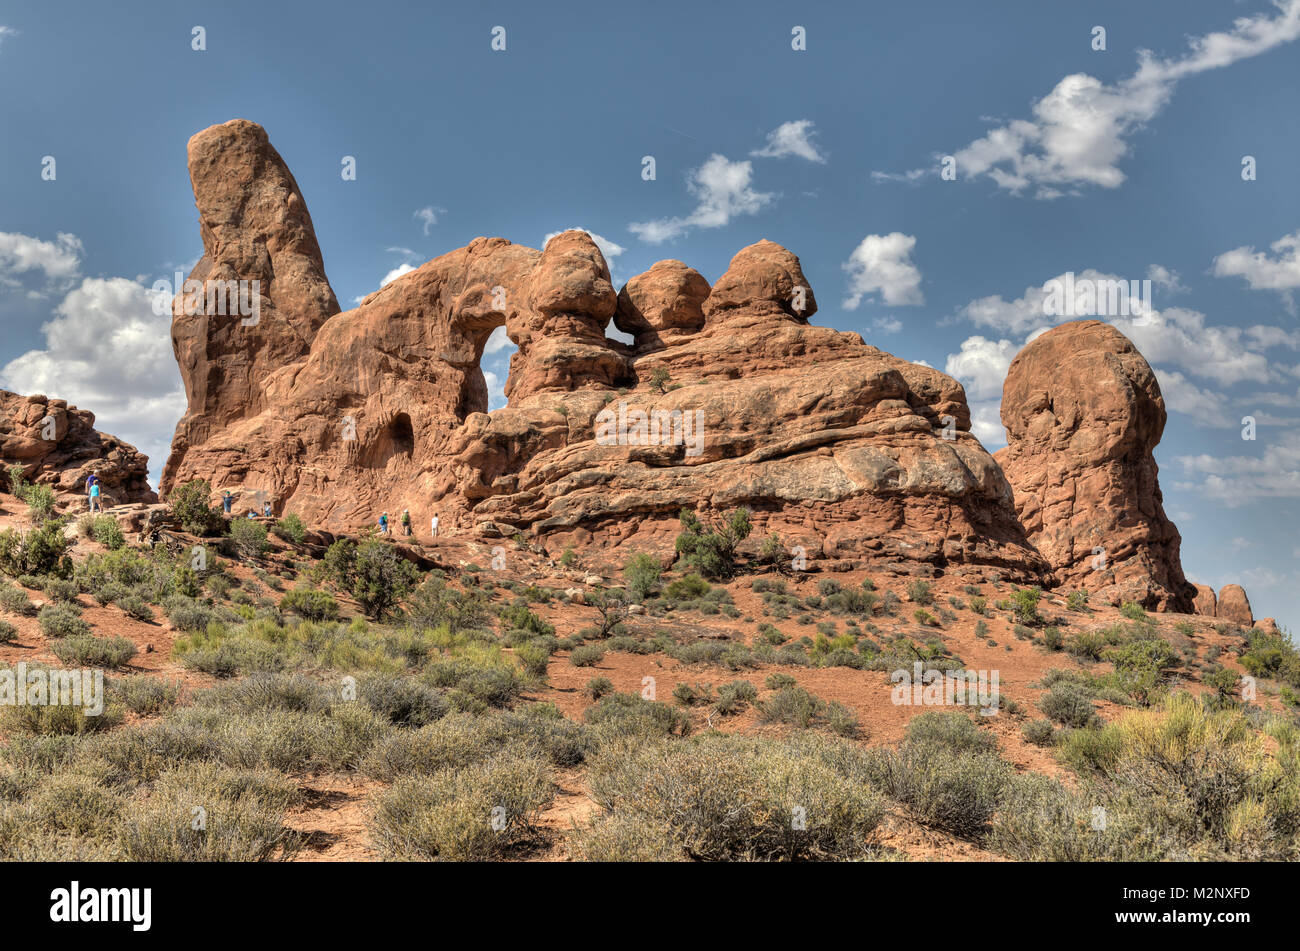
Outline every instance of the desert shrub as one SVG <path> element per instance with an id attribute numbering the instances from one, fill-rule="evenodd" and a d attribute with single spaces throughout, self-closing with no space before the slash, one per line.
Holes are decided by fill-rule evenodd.
<path id="1" fill-rule="evenodd" d="M 1064 646 L 1064 638 L 1059 629 L 1054 626 L 1047 626 L 1043 633 L 1043 643 L 1046 649 L 1053 652 L 1062 650 Z"/>
<path id="2" fill-rule="evenodd" d="M 271 529 L 272 533 L 283 540 L 300 545 L 305 541 L 307 532 L 306 527 L 301 518 L 295 513 L 288 513 L 274 523 Z"/>
<path id="3" fill-rule="evenodd" d="M 152 622 L 154 618 L 152 608 L 143 598 L 136 594 L 127 594 L 117 599 L 118 607 L 129 616 L 140 621 Z"/>
<path id="4" fill-rule="evenodd" d="M 588 824 L 574 829 L 569 838 L 574 860 L 588 862 L 678 862 L 686 860 L 686 854 L 667 824 L 651 824 L 630 811 L 603 814 Z"/>
<path id="5" fill-rule="evenodd" d="M 1121 615 L 1129 619 L 1139 621 L 1146 620 L 1148 616 L 1142 606 L 1135 602 L 1130 601 L 1122 603 L 1121 610 Z"/>
<path id="6" fill-rule="evenodd" d="M 971 598 L 969 602 L 970 608 L 974 613 L 981 616 L 986 614 L 987 606 L 987 598 L 977 596 Z"/>
<path id="7" fill-rule="evenodd" d="M 205 631 L 216 618 L 215 613 L 206 605 L 183 595 L 173 595 L 164 601 L 164 610 L 170 622 L 179 630 L 186 632 L 194 632 Z"/>
<path id="8" fill-rule="evenodd" d="M 866 752 L 841 742 L 811 737 L 777 740 L 715 734 L 694 740 L 625 741 L 611 744 L 589 760 L 588 777 L 592 797 L 604 812 L 603 822 L 619 816 L 658 832 L 656 852 L 672 854 L 663 838 L 668 834 L 689 858 L 708 861 L 860 858 L 870 854 L 875 830 L 884 814 L 883 796 L 864 780 Z"/>
<path id="9" fill-rule="evenodd" d="M 22 578 L 27 575 L 51 575 L 68 578 L 74 568 L 67 552 L 72 542 L 65 534 L 61 523 L 58 519 L 48 521 L 24 534 L 10 528 L 0 532 L 0 570 L 11 576 Z"/>
<path id="10" fill-rule="evenodd" d="M 1078 728 L 1084 728 L 1093 726 L 1099 723 L 1091 696 L 1084 688 L 1075 683 L 1063 680 L 1053 684 L 1047 693 L 1040 698 L 1038 705 L 1043 714 L 1050 719 L 1067 726 Z"/>
<path id="11" fill-rule="evenodd" d="M 392 614 L 398 605 L 413 589 L 419 574 L 414 565 L 401 556 L 394 547 L 376 540 L 369 540 L 358 546 L 353 563 L 350 592 L 367 617 L 381 620 Z"/>
<path id="12" fill-rule="evenodd" d="M 518 630 L 526 632 L 529 638 L 536 636 L 548 637 L 555 635 L 555 627 L 524 605 L 513 605 L 502 608 L 499 616 L 505 628 L 512 631 Z"/>
<path id="13" fill-rule="evenodd" d="M 796 686 L 797 682 L 793 676 L 783 673 L 774 673 L 765 678 L 765 685 L 767 689 L 777 691 Z"/>
<path id="14" fill-rule="evenodd" d="M 361 678 L 357 684 L 357 697 L 372 710 L 397 726 L 420 727 L 444 717 L 451 707 L 441 692 L 427 686 L 412 678 L 378 674 L 370 674 Z"/>
<path id="15" fill-rule="evenodd" d="M 1110 643 L 1103 633 L 1095 631 L 1082 631 L 1074 634 L 1066 643 L 1066 651 L 1071 655 L 1080 659 L 1095 661 L 1100 660 Z"/>
<path id="16" fill-rule="evenodd" d="M 212 492 L 210 484 L 205 480 L 195 480 L 174 487 L 167 497 L 167 502 L 171 515 L 178 520 L 185 531 L 202 536 L 215 535 L 224 523 L 224 518 L 210 506 L 209 502 Z"/>
<path id="17" fill-rule="evenodd" d="M 59 640 L 51 645 L 52 652 L 66 666 L 118 668 L 126 665 L 136 654 L 137 648 L 130 639 L 123 637 L 101 637 L 74 635 Z"/>
<path id="18" fill-rule="evenodd" d="M 613 682 L 609 678 L 603 677 L 594 677 L 589 679 L 583 691 L 594 701 L 598 701 L 604 696 L 613 692 L 614 688 Z"/>
<path id="19" fill-rule="evenodd" d="M 256 793 L 227 798 L 213 796 L 207 787 L 180 786 L 169 794 L 157 795 L 134 802 L 125 812 L 117 835 L 122 857 L 129 861 L 150 862 L 240 862 L 285 860 L 295 854 L 302 844 L 302 834 L 284 825 L 284 806 L 263 801 Z M 196 831 L 193 802 L 203 804 L 203 828 Z"/>
<path id="20" fill-rule="evenodd" d="M 926 712 L 913 717 L 905 728 L 905 741 L 914 745 L 923 744 L 936 745 L 955 752 L 996 753 L 997 748 L 996 738 L 992 734 L 982 731 L 965 715 L 954 713 Z"/>
<path id="21" fill-rule="evenodd" d="M 666 704 L 648 700 L 635 694 L 609 693 L 584 711 L 584 721 L 609 733 L 618 735 L 661 736 L 675 734 L 685 736 L 691 731 L 690 716 L 684 711 Z"/>
<path id="22" fill-rule="evenodd" d="M 17 634 L 17 629 L 14 624 L 6 620 L 0 620 L 0 643 L 11 643 L 16 640 Z"/>
<path id="23" fill-rule="evenodd" d="M 68 603 L 54 603 L 41 607 L 38 617 L 40 627 L 45 636 L 53 639 L 77 636 L 89 636 L 91 632 L 89 624 L 81 617 L 79 609 Z"/>
<path id="24" fill-rule="evenodd" d="M 913 736 L 905 739 L 897 752 L 881 751 L 871 762 L 869 773 L 878 784 L 908 808 L 909 813 L 920 822 L 962 837 L 977 838 L 983 834 L 995 813 L 1012 771 L 993 752 L 973 746 L 953 746 L 947 740 L 924 736 Z M 949 739 L 962 736 L 954 730 Z M 965 719 L 957 714 L 941 715 Z"/>
<path id="25" fill-rule="evenodd" d="M 706 596 L 712 588 L 698 573 L 688 573 L 683 576 L 670 582 L 665 589 L 666 597 L 674 601 L 686 601 L 693 600 Z"/>
<path id="26" fill-rule="evenodd" d="M 1016 622 L 1023 625 L 1032 627 L 1043 623 L 1043 619 L 1037 610 L 1041 596 L 1041 590 L 1035 587 L 1017 590 L 1012 594 L 1011 602 Z"/>
<path id="27" fill-rule="evenodd" d="M 332 595 L 327 592 L 306 588 L 296 588 L 286 593 L 282 598 L 279 606 L 282 611 L 292 613 L 313 621 L 325 621 L 337 619 L 339 612 L 338 604 Z"/>
<path id="28" fill-rule="evenodd" d="M 113 683 L 113 688 L 127 709 L 138 715 L 146 716 L 161 712 L 175 705 L 179 696 L 179 685 L 174 681 L 168 681 L 158 677 L 143 675 L 127 677 Z"/>
<path id="29" fill-rule="evenodd" d="M 241 556 L 247 558 L 258 558 L 266 552 L 269 546 L 267 529 L 265 525 L 252 519 L 244 518 L 236 518 L 231 521 L 229 529 L 229 535 Z"/>
<path id="30" fill-rule="evenodd" d="M 1044 719 L 1027 721 L 1022 727 L 1022 732 L 1027 742 L 1039 746 L 1052 746 L 1055 740 L 1055 730 L 1050 720 Z"/>
<path id="31" fill-rule="evenodd" d="M 1132 714 L 1101 731 L 1074 731 L 1065 738 L 1066 749 L 1081 736 L 1104 737 L 1083 774 L 1077 791 L 1038 777 L 1025 777 L 1011 788 L 989 843 L 1015 858 L 1030 860 L 1188 861 L 1236 859 L 1254 861 L 1293 855 L 1300 821 L 1300 797 L 1296 794 L 1294 729 L 1284 729 L 1274 752 L 1239 710 L 1213 710 L 1182 691 L 1170 696 L 1158 709 Z M 1105 834 L 1095 832 L 1099 806 Z"/>
<path id="32" fill-rule="evenodd" d="M 92 524 L 91 534 L 95 541 L 103 545 L 110 550 L 122 549 L 125 544 L 125 537 L 116 520 L 112 516 L 104 515 L 95 517 Z"/>
<path id="33" fill-rule="evenodd" d="M 705 578 L 727 578 L 735 571 L 735 549 L 748 536 L 753 528 L 748 509 L 739 508 L 707 523 L 689 509 L 683 509 L 680 518 L 683 531 L 679 534 L 675 544 L 675 549 L 682 563 Z"/>
<path id="34" fill-rule="evenodd" d="M 437 629 L 445 624 L 450 634 L 457 634 L 462 631 L 489 629 L 489 614 L 487 602 L 479 595 L 459 591 L 437 576 L 431 576 L 414 590 L 407 606 L 407 616 L 410 623 L 417 628 Z M 543 623 L 533 627 L 526 627 L 539 633 L 553 633 L 553 628 L 548 631 Z M 522 619 L 522 615 L 517 612 L 509 617 Z M 520 626 L 512 620 L 507 622 L 507 626 Z"/>
<path id="35" fill-rule="evenodd" d="M 35 616 L 36 608 L 24 591 L 5 582 L 0 582 L 0 608 L 9 613 L 21 616 Z"/>
<path id="36" fill-rule="evenodd" d="M 75 602 L 80 592 L 79 586 L 72 581 L 55 577 L 46 579 L 42 587 L 43 592 L 54 601 L 69 602 Z"/>
<path id="37" fill-rule="evenodd" d="M 403 776 L 377 797 L 371 828 L 375 846 L 386 859 L 477 861 L 497 859 L 535 835 L 536 818 L 554 796 L 548 766 L 537 756 L 503 755 L 488 760 L 430 776 Z"/>
<path id="38" fill-rule="evenodd" d="M 779 722 L 803 729 L 814 725 L 825 713 L 824 701 L 800 687 L 785 687 L 778 690 L 758 704 L 760 718 L 766 722 Z"/>
<path id="39" fill-rule="evenodd" d="M 629 592 L 636 601 L 642 601 L 649 597 L 657 589 L 662 573 L 662 568 L 658 559 L 645 553 L 636 553 L 627 563 L 623 572 Z"/>
<path id="40" fill-rule="evenodd" d="M 603 659 L 605 652 L 603 648 L 598 645 L 583 645 L 572 650 L 569 659 L 572 666 L 579 667 L 594 667 Z"/>
<path id="41" fill-rule="evenodd" d="M 930 584 L 922 580 L 916 580 L 908 584 L 907 591 L 909 599 L 914 602 L 921 605 L 929 605 L 933 603 L 933 596 Z"/>
<path id="42" fill-rule="evenodd" d="M 1078 612 L 1086 609 L 1089 597 L 1088 592 L 1080 589 L 1070 593 L 1067 597 L 1067 608 L 1072 611 Z"/>
<path id="43" fill-rule="evenodd" d="M 548 671 L 550 658 L 554 650 L 553 639 L 541 638 L 535 638 L 515 648 L 515 656 L 527 674 L 537 678 L 544 678 Z"/>

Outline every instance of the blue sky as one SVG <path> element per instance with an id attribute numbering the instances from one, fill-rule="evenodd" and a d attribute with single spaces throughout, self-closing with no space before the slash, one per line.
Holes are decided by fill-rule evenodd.
<path id="1" fill-rule="evenodd" d="M 1040 306 L 1043 282 L 1069 271 L 1153 282 L 1150 312 L 1114 320 L 1157 368 L 1171 416 L 1157 453 L 1166 508 L 1182 531 L 1184 569 L 1197 582 L 1245 584 L 1257 612 L 1293 627 L 1300 618 L 1300 330 L 1294 296 L 1300 288 L 1300 122 L 1300 1 L 1186 2 L 815 4 L 438 4 L 98 2 L 6 4 L 0 16 L 0 387 L 66 397 L 151 455 L 156 475 L 183 404 L 165 319 L 153 316 L 147 289 L 202 253 L 185 163 L 185 141 L 204 126 L 241 116 L 262 123 L 299 181 L 315 221 L 329 277 L 345 308 L 396 272 L 488 234 L 540 248 L 548 233 L 579 226 L 599 235 L 618 283 L 664 258 L 681 258 L 715 281 L 737 249 L 766 237 L 799 254 L 821 307 L 814 321 L 861 333 L 870 344 L 946 370 L 966 383 L 981 438 L 992 451 L 1004 443 L 996 413 L 1007 362 L 1033 334 L 1051 325 Z M 498 338 L 483 363 L 498 406 L 510 345 Z M 357 181 L 341 179 L 342 156 L 357 157 Z M 955 158 L 956 181 L 939 177 L 942 157 Z M 505 51 L 491 50 L 493 26 L 505 27 Z M 1241 438 L 1244 415 L 1257 419 L 1256 439 Z M 206 51 L 192 50 L 193 27 L 206 29 Z M 1242 180 L 1242 157 L 1254 156 L 1256 179 Z M 792 50 L 793 27 L 805 27 L 806 50 Z M 655 180 L 641 178 L 645 155 L 655 157 Z M 1093 50 L 1095 26 L 1105 28 L 1105 50 Z M 41 178 L 45 157 L 54 157 L 54 180 Z"/>

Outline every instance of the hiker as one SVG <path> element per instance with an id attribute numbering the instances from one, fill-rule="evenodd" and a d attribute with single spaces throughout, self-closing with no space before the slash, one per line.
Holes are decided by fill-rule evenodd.
<path id="1" fill-rule="evenodd" d="M 100 484 L 97 477 L 95 477 L 90 487 L 90 497 L 89 501 L 90 507 L 90 512 L 103 512 L 103 508 L 101 502 L 101 493 Z"/>
<path id="2" fill-rule="evenodd" d="M 255 510 L 250 508 L 246 516 L 247 519 L 256 519 L 257 515 Z"/>
<path id="3" fill-rule="evenodd" d="M 234 499 L 233 495 L 229 490 L 225 490 L 222 499 L 223 510 L 225 515 L 229 516 L 232 512 L 233 501 Z"/>
<path id="4" fill-rule="evenodd" d="M 273 517 L 272 504 L 268 501 L 264 503 L 263 510 L 263 516 L 269 519 Z"/>
<path id="5" fill-rule="evenodd" d="M 380 517 L 378 523 L 379 529 L 381 534 L 386 536 L 389 534 L 388 515 L 385 511 Z"/>
<path id="6" fill-rule="evenodd" d="M 434 515 L 431 520 L 431 531 L 434 538 L 438 537 L 438 526 L 439 520 L 437 515 Z"/>
<path id="7" fill-rule="evenodd" d="M 411 519 L 409 509 L 403 511 L 401 518 L 401 523 L 403 530 L 403 534 L 408 537 L 412 535 L 412 530 Z"/>
<path id="8" fill-rule="evenodd" d="M 86 481 L 86 491 L 89 503 L 92 488 L 97 481 L 97 474 L 93 472 L 89 474 L 89 475 Z"/>

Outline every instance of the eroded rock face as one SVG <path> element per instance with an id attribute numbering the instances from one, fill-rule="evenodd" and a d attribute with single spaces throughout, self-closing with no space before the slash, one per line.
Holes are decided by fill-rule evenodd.
<path id="1" fill-rule="evenodd" d="M 1001 415 L 1010 444 L 995 455 L 1014 490 L 1017 511 L 1026 533 L 1065 587 L 1080 587 L 1109 602 L 1133 601 L 1161 610 L 1191 611 L 1195 590 L 1184 578 L 1179 558 L 1180 534 L 1164 512 L 1152 450 L 1160 440 L 1167 414 L 1153 370 L 1129 340 L 1110 325 L 1090 320 L 1063 324 L 1031 341 L 1012 361 L 1004 387 Z"/>
<path id="2" fill-rule="evenodd" d="M 6 470 L 14 463 L 23 466 L 23 479 L 50 486 L 65 502 L 76 496 L 84 501 L 86 480 L 92 472 L 99 473 L 103 495 L 117 504 L 157 502 L 157 496 L 147 483 L 148 457 L 116 437 L 95 430 L 93 413 L 69 406 L 65 400 L 49 399 L 42 395 L 22 396 L 0 389 L 0 467 Z"/>
<path id="3" fill-rule="evenodd" d="M 633 550 L 670 552 L 682 507 L 721 512 L 744 505 L 754 512 L 753 544 L 777 534 L 788 558 L 893 565 L 905 570 L 997 567 L 1006 577 L 1041 582 L 1046 566 L 1019 526 L 1003 472 L 969 431 L 969 412 L 961 384 L 934 369 L 908 363 L 865 344 L 859 336 L 807 324 L 816 302 L 793 253 L 767 240 L 740 251 L 714 287 L 681 262 L 660 262 L 616 295 L 600 252 L 584 232 L 564 232 L 541 252 L 487 237 L 443 256 L 383 287 L 355 309 L 339 314 L 315 254 L 302 253 L 304 279 L 283 302 L 277 285 L 251 339 L 218 319 L 177 316 L 176 349 L 191 401 L 164 478 L 164 487 L 196 477 L 294 510 L 323 529 L 353 529 L 409 507 L 418 535 L 427 535 L 430 515 L 439 515 L 440 533 L 494 538 L 523 531 L 557 552 L 569 543 L 620 565 Z M 235 166 L 244 186 L 290 206 L 298 250 L 316 248 L 298 229 L 311 227 L 300 196 L 258 127 L 230 122 L 195 137 L 218 152 L 191 147 L 192 176 L 202 220 L 226 187 L 193 170 L 194 161 Z M 489 414 L 479 360 L 490 331 L 502 324 L 520 349 L 512 361 L 506 408 Z M 241 239 L 204 223 L 205 262 Z M 272 235 L 282 222 L 272 202 L 241 226 Z M 220 391 L 225 378 L 262 395 L 252 407 Z M 604 336 L 610 317 L 638 339 L 631 348 Z M 662 438 L 650 438 L 650 420 L 661 424 Z"/>
<path id="4" fill-rule="evenodd" d="M 1254 622 L 1251 606 L 1245 591 L 1240 585 L 1230 584 L 1222 587 L 1219 592 L 1218 599 L 1217 617 L 1228 620 L 1246 627 L 1251 627 Z"/>
<path id="5" fill-rule="evenodd" d="M 1214 589 L 1208 585 L 1194 584 L 1195 592 L 1193 604 L 1193 614 L 1209 617 L 1217 617 L 1217 599 Z"/>

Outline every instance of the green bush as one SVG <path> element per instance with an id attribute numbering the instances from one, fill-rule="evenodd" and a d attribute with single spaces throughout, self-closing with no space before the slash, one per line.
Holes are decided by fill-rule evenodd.
<path id="1" fill-rule="evenodd" d="M 305 541 L 307 533 L 306 527 L 301 518 L 296 513 L 289 513 L 274 523 L 271 529 L 272 533 L 282 539 L 300 545 Z"/>
<path id="2" fill-rule="evenodd" d="M 105 638 L 79 635 L 72 635 L 56 641 L 50 648 L 57 658 L 66 666 L 118 668 L 126 665 L 135 655 L 137 651 L 135 644 L 126 637 L 109 637 Z"/>
<path id="3" fill-rule="evenodd" d="M 675 549 L 682 563 L 705 578 L 727 578 L 735 571 L 735 550 L 753 529 L 748 509 L 740 508 L 706 524 L 695 512 L 684 508 L 679 515 L 683 530 L 676 540 Z"/>
<path id="4" fill-rule="evenodd" d="M 67 603 L 56 603 L 47 605 L 40 609 L 38 617 L 40 627 L 45 636 L 52 639 L 82 636 L 89 636 L 91 631 L 89 624 L 82 618 L 78 609 Z"/>
<path id="5" fill-rule="evenodd" d="M 92 536 L 94 540 L 111 550 L 121 549 L 125 544 L 125 537 L 116 520 L 112 516 L 105 515 L 94 518 L 92 529 Z"/>
<path id="6" fill-rule="evenodd" d="M 657 588 L 662 574 L 662 569 L 658 559 L 644 553 L 636 553 L 628 562 L 623 572 L 629 592 L 636 601 L 642 601 L 649 597 Z"/>
<path id="7" fill-rule="evenodd" d="M 665 590 L 665 594 L 671 601 L 685 601 L 694 600 L 705 596 L 710 592 L 711 586 L 699 574 L 689 573 L 679 578 L 674 580 L 668 584 Z"/>
<path id="8" fill-rule="evenodd" d="M 244 518 L 236 518 L 230 522 L 229 534 L 241 556 L 245 558 L 258 558 L 264 554 L 269 547 L 267 529 L 265 525 L 252 519 Z"/>
<path id="9" fill-rule="evenodd" d="M 1078 684 L 1067 681 L 1060 681 L 1053 684 L 1047 693 L 1039 699 L 1038 706 L 1045 716 L 1064 725 L 1077 728 L 1085 728 L 1094 726 L 1099 722 L 1092 699 L 1086 690 Z"/>
<path id="10" fill-rule="evenodd" d="M 332 595 L 326 592 L 305 588 L 298 588 L 285 593 L 280 602 L 280 609 L 285 612 L 292 613 L 312 621 L 327 621 L 337 619 L 339 614 L 338 604 Z"/>
<path id="11" fill-rule="evenodd" d="M 579 667 L 594 667 L 603 659 L 605 652 L 603 648 L 598 645 L 583 645 L 572 650 L 569 659 L 572 666 Z"/>
<path id="12" fill-rule="evenodd" d="M 624 741 L 610 744 L 589 761 L 588 780 L 592 797 L 604 812 L 597 822 L 635 823 L 654 832 L 650 852 L 667 855 L 677 854 L 665 840 L 670 837 L 687 857 L 704 861 L 830 859 L 864 858 L 872 852 L 875 831 L 885 813 L 883 796 L 864 780 L 866 752 L 841 741 L 808 737 L 780 740 L 714 734 L 694 740 Z"/>
<path id="13" fill-rule="evenodd" d="M 352 578 L 350 592 L 367 618 L 381 620 L 393 614 L 397 607 L 412 591 L 418 578 L 418 570 L 391 545 L 377 540 L 368 540 L 357 547 L 352 567 Z"/>
<path id="14" fill-rule="evenodd" d="M 185 531 L 202 536 L 214 535 L 218 532 L 224 521 L 223 517 L 208 504 L 212 494 L 210 483 L 201 479 L 175 486 L 166 499 L 172 517 L 178 520 Z"/>
<path id="15" fill-rule="evenodd" d="M 908 584 L 907 591 L 909 599 L 918 604 L 925 606 L 929 605 L 933 603 L 933 596 L 930 584 L 922 580 L 916 580 Z"/>
<path id="16" fill-rule="evenodd" d="M 377 797 L 371 827 L 375 845 L 384 858 L 407 860 L 483 861 L 503 858 L 510 850 L 534 837 L 539 813 L 553 799 L 553 787 L 548 766 L 540 758 L 512 753 L 431 776 L 403 776 Z"/>

